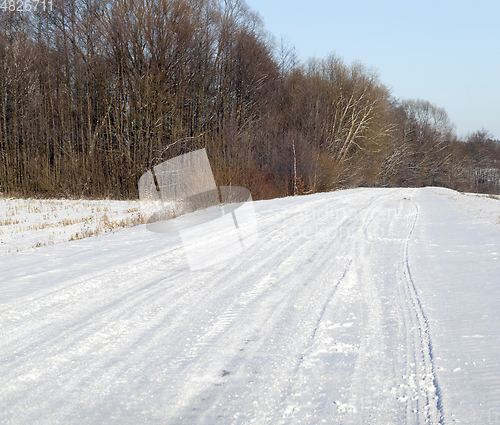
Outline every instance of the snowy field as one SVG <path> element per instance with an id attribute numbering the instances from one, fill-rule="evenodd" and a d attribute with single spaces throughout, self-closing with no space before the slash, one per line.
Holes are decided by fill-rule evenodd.
<path id="1" fill-rule="evenodd" d="M 134 225 L 141 222 L 141 207 L 139 202 L 108 201 L 76 200 L 1 199 L 0 197 L 0 254 L 12 253 L 57 243 L 81 239 Z"/>
<path id="2" fill-rule="evenodd" d="M 259 240 L 242 254 L 205 270 L 191 271 L 179 235 L 148 232 L 146 225 L 130 226 L 140 221 L 138 203 L 55 201 L 0 200 L 0 424 L 438 424 L 500 424 L 500 200 L 435 188 L 417 189 L 358 189 L 254 203 L 259 232 Z"/>

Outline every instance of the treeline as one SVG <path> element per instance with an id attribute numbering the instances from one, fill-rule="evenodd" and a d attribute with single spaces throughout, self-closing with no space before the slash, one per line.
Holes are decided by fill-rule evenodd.
<path id="1" fill-rule="evenodd" d="M 375 74 L 358 64 L 348 65 L 335 56 L 301 65 L 285 43 L 275 46 L 256 15 L 240 0 L 57 0 L 51 10 L 39 10 L 26 13 L 5 11 L 0 14 L 0 186 L 5 194 L 33 196 L 137 198 L 137 180 L 149 168 L 169 158 L 203 147 L 207 149 L 218 185 L 244 185 L 258 199 L 357 186 L 413 186 L 436 185 L 471 191 L 500 193 L 500 145 L 483 130 L 459 142 L 445 111 L 421 100 L 396 101 Z"/>

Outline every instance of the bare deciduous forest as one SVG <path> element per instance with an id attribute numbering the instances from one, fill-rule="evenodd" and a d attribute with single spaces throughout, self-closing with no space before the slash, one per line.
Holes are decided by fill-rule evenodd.
<path id="1" fill-rule="evenodd" d="M 444 186 L 464 191 L 500 194 L 500 142 L 493 140 L 484 129 L 468 136 L 466 140 L 459 140 L 445 111 L 423 100 L 396 100 L 375 74 L 359 64 L 346 64 L 336 55 L 299 64 L 293 49 L 283 42 L 275 43 L 255 14 L 240 0 L 57 0 L 51 10 L 26 13 L 6 11 L 0 15 L 0 185 L 3 193 L 12 196 L 137 198 L 137 181 L 146 170 L 165 160 L 205 146 L 218 184 L 247 186 L 255 200 L 357 186 Z"/>

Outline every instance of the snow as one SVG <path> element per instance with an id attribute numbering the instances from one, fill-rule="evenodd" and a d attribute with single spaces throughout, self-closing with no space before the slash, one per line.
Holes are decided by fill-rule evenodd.
<path id="1" fill-rule="evenodd" d="M 136 215 L 138 204 L 102 202 L 77 208 L 67 201 L 38 205 L 38 212 L 21 213 L 27 201 L 0 200 L 1 223 L 14 204 L 26 221 L 20 230 L 2 224 L 0 263 L 0 424 L 372 424 L 500 424 L 500 200 L 438 188 L 406 189 L 361 189 L 253 202 L 259 235 L 257 242 L 241 253 L 205 269 L 192 271 L 179 233 L 150 233 L 144 224 L 79 240 L 70 240 L 80 229 L 74 226 L 56 237 L 40 233 L 35 224 L 70 214 L 75 226 L 101 222 L 99 218 L 75 222 L 107 207 L 108 222 Z"/>

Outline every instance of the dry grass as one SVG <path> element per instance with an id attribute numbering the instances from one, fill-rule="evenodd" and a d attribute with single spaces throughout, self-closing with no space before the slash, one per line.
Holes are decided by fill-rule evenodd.
<path id="1" fill-rule="evenodd" d="M 84 228 L 71 236 L 70 240 L 77 240 L 99 235 L 100 234 L 120 229 L 133 227 L 140 224 L 144 224 L 145 220 L 144 216 L 140 212 L 124 219 L 118 220 L 110 220 L 105 213 L 95 228 Z"/>
<path id="2" fill-rule="evenodd" d="M 146 222 L 146 217 L 141 211 L 139 206 L 130 205 L 131 203 L 121 203 L 117 201 L 95 201 L 81 200 L 77 201 L 61 200 L 11 199 L 0 199 L 0 244 L 13 245 L 6 253 L 26 248 L 35 248 L 69 240 L 77 240 L 99 235 L 105 233 L 135 226 Z M 29 246 L 25 246 L 28 239 L 32 240 Z"/>

